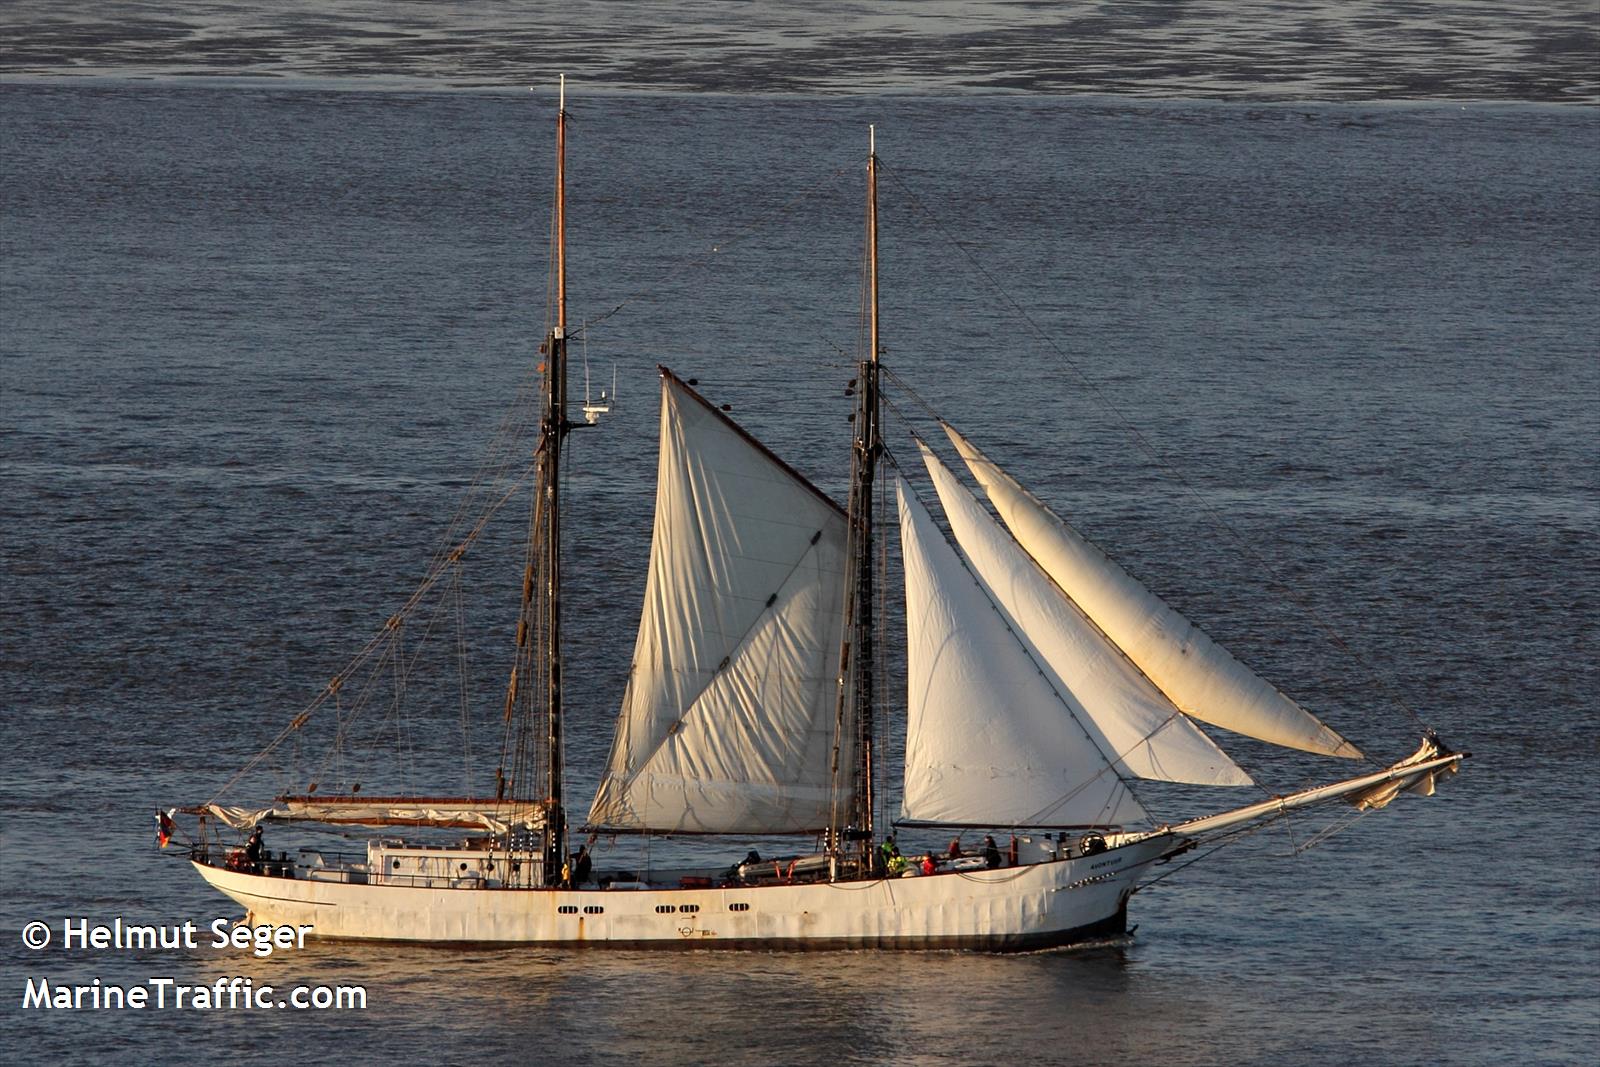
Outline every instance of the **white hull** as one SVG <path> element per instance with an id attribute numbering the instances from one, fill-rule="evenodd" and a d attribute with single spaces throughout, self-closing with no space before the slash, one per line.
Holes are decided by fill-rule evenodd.
<path id="1" fill-rule="evenodd" d="M 598 944 L 634 947 L 696 946 L 751 949 L 964 948 L 998 951 L 1039 949 L 1123 933 L 1127 900 L 1140 876 L 1175 843 L 1166 835 L 1089 856 L 1006 868 L 854 882 L 696 889 L 468 889 L 359 884 L 274 877 L 194 864 L 209 883 L 248 909 L 248 922 L 314 926 L 315 937 L 446 943 Z"/>

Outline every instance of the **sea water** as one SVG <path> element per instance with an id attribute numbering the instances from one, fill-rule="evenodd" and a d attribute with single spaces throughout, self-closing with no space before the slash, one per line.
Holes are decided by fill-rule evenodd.
<path id="1" fill-rule="evenodd" d="M 914 392 L 892 387 L 891 432 L 936 410 L 1227 646 L 1375 756 L 1397 758 L 1426 723 L 1475 756 L 1432 800 L 1406 797 L 1308 852 L 1309 824 L 1282 824 L 1175 873 L 1133 898 L 1129 941 L 1040 955 L 609 953 L 317 943 L 286 952 L 63 948 L 61 924 L 208 924 L 239 911 L 153 842 L 155 809 L 208 798 L 296 715 L 410 592 L 506 411 L 534 376 L 545 318 L 554 99 L 550 92 L 150 82 L 25 80 L 0 89 L 0 455 L 3 900 L 0 919 L 8 1055 L 28 1062 L 161 1063 L 202 1058 L 437 1062 L 1270 1064 L 1582 1062 L 1597 1025 L 1595 732 L 1600 314 L 1594 111 L 1524 102 L 1147 99 L 1030 95 L 570 92 L 570 294 L 595 382 L 619 379 L 617 410 L 570 440 L 568 779 L 580 809 L 603 764 L 631 655 L 652 514 L 658 362 L 685 376 L 826 491 L 843 493 L 860 304 L 865 128 L 879 131 L 884 361 Z M 466 730 L 458 692 L 346 756 L 419 791 L 450 791 L 494 766 L 516 584 L 516 519 L 483 545 L 514 560 L 464 596 L 476 608 Z M 27 980 L 363 986 L 365 1010 L 56 1010 L 22 1006 Z M 240 800 L 303 785 L 325 754 L 288 742 L 244 782 Z M 1273 792 L 1343 772 L 1222 738 Z M 38 920 L 58 942 L 33 952 L 22 936 Z"/>

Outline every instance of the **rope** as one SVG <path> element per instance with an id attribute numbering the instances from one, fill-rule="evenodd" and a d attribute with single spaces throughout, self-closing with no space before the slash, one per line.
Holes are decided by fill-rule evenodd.
<path id="1" fill-rule="evenodd" d="M 1263 831 L 1282 820 L 1291 833 L 1292 843 L 1293 812 L 1278 812 L 1258 822 L 1229 831 L 1214 839 L 1215 845 L 1183 863 L 1173 867 L 1155 878 L 1138 886 L 1135 891 L 1142 891 L 1231 845 L 1250 836 Z M 1288 857 L 1303 855 L 1352 827 L 1370 812 L 1358 811 L 1323 828 L 1302 844 L 1291 844 Z"/>
<path id="2" fill-rule="evenodd" d="M 1185 862 L 1173 867 L 1147 882 L 1135 887 L 1135 892 L 1145 890 L 1227 846 L 1261 831 L 1284 815 L 1281 813 L 1257 824 L 1250 825 L 1231 831 L 1220 838 L 1215 846 Z"/>
<path id="3" fill-rule="evenodd" d="M 285 741 L 305 725 L 316 712 L 342 689 L 344 681 L 377 653 L 391 643 L 400 626 L 386 624 L 351 660 L 346 667 L 262 749 L 205 801 L 205 806 L 214 803 L 245 776 L 256 768 Z M 443 565 L 437 559 L 422 581 L 390 620 L 402 620 L 412 613 L 431 589 L 443 576 L 452 557 L 458 558 L 479 537 L 489 521 L 519 491 L 534 469 L 531 465 L 522 472 L 508 489 L 486 509 L 458 545 L 442 553 Z M 364 690 L 362 700 L 341 725 L 347 728 L 366 701 Z M 372 668 L 374 673 L 382 667 L 381 661 Z"/>

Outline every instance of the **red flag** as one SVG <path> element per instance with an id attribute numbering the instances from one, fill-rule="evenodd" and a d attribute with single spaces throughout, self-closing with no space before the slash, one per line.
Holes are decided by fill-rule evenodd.
<path id="1" fill-rule="evenodd" d="M 166 848 L 175 830 L 175 824 L 167 812 L 158 812 L 157 816 L 158 826 L 157 838 L 159 847 Z"/>

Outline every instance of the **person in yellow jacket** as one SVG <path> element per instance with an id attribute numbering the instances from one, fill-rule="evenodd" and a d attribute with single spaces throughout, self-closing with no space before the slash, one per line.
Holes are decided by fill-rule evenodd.
<path id="1" fill-rule="evenodd" d="M 892 877 L 897 876 L 905 870 L 906 864 L 900 853 L 894 836 L 890 835 L 879 845 L 879 853 L 880 865 Z"/>

